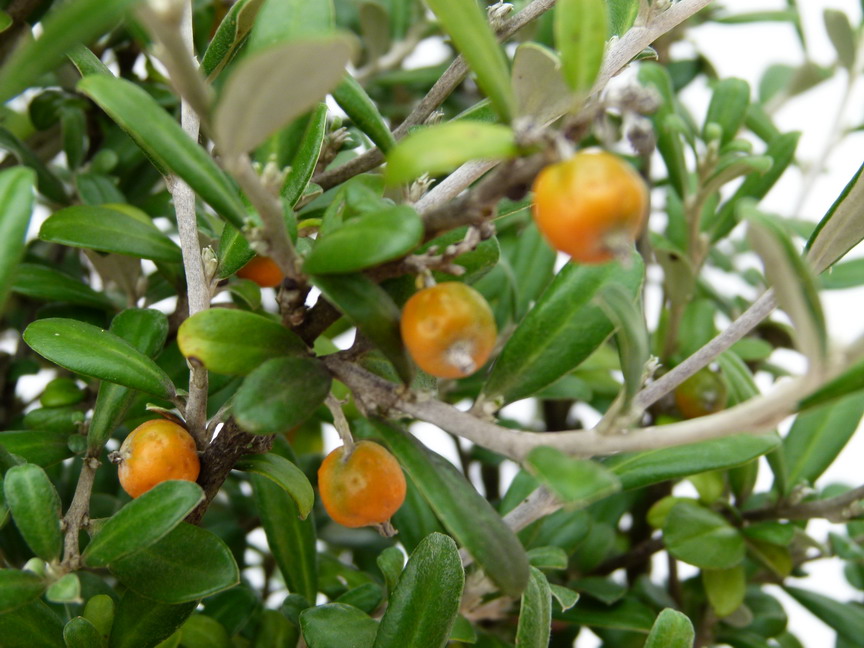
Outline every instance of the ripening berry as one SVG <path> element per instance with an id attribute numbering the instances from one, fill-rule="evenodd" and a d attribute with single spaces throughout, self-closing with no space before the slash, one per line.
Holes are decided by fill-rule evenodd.
<path id="1" fill-rule="evenodd" d="M 404 502 L 406 491 L 406 481 L 400 465 L 393 455 L 381 445 L 371 441 L 361 440 L 355 444 L 352 453 L 345 458 L 345 446 L 334 449 L 323 461 L 318 472 L 318 484 L 321 498 L 325 508 L 332 519 L 338 523 L 348 527 L 359 527 L 387 523 Z"/>
<path id="2" fill-rule="evenodd" d="M 574 261 L 587 264 L 596 264 L 627 256 L 643 225 L 648 206 L 648 189 L 643 179 L 628 163 L 609 152 L 583 151 L 568 160 L 547 166 L 538 175 L 533 185 L 534 197 L 533 213 L 536 224 L 552 247 L 571 256 Z"/>
<path id="3" fill-rule="evenodd" d="M 682 416 L 689 419 L 705 416 L 723 410 L 726 406 L 728 397 L 726 384 L 720 375 L 710 369 L 705 367 L 683 382 L 674 391 L 674 398 L 676 405 Z"/>
<path id="4" fill-rule="evenodd" d="M 416 364 L 428 374 L 441 378 L 460 378 L 472 374 L 487 361 L 495 345 L 497 333 L 494 317 L 488 304 L 479 292 L 465 284 L 457 282 L 445 282 L 419 291 L 408 300 L 403 309 L 400 326 L 403 341 Z"/>
<path id="5" fill-rule="evenodd" d="M 132 498 L 136 498 L 163 481 L 172 480 L 197 481 L 200 469 L 200 464 L 194 440 L 185 428 L 171 421 L 163 419 L 155 419 L 144 423 L 136 428 L 126 437 L 119 450 L 118 476 L 121 486 Z"/>
<path id="6" fill-rule="evenodd" d="M 252 259 L 237 272 L 237 276 L 241 278 L 250 280 L 262 287 L 276 287 L 283 281 L 284 275 L 279 267 L 271 258 L 267 257 L 256 256 Z"/>

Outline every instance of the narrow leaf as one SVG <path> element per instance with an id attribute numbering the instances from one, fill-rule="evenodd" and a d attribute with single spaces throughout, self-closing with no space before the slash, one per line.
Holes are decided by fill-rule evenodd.
<path id="1" fill-rule="evenodd" d="M 6 128 L 0 126 L 0 149 L 8 151 L 25 167 L 29 167 L 36 175 L 36 185 L 40 193 L 47 198 L 59 204 L 67 204 L 69 199 L 62 181 L 51 171 L 31 149 Z"/>
<path id="2" fill-rule="evenodd" d="M 554 29 L 556 45 L 561 54 L 562 67 L 565 79 L 574 92 L 584 96 L 591 90 L 602 65 L 606 40 L 609 28 L 606 1 L 602 0 L 559 0 L 555 13 Z"/>
<path id="3" fill-rule="evenodd" d="M 786 586 L 785 590 L 791 597 L 821 620 L 830 628 L 836 631 L 838 635 L 855 645 L 859 644 L 862 636 L 864 636 L 864 611 L 854 603 L 844 603 L 818 593 L 798 588 Z"/>
<path id="4" fill-rule="evenodd" d="M 2 313 L 6 299 L 14 281 L 16 269 L 25 251 L 25 238 L 34 205 L 34 193 L 36 177 L 32 170 L 22 167 L 16 167 L 0 172 L 0 202 L 3 206 L 3 217 L 0 221 L 0 313 Z"/>
<path id="5" fill-rule="evenodd" d="M 816 273 L 821 273 L 841 258 L 864 238 L 864 219 L 860 218 L 864 204 L 864 180 L 862 176 L 863 164 L 849 181 L 826 214 L 820 221 L 807 243 L 807 258 Z"/>
<path id="6" fill-rule="evenodd" d="M 60 523 L 61 511 L 60 498 L 49 477 L 41 467 L 31 464 L 23 464 L 10 468 L 5 474 L 3 485 L 5 499 L 19 532 L 35 555 L 48 562 L 59 559 L 63 541 Z"/>
<path id="7" fill-rule="evenodd" d="M 229 10 L 213 35 L 201 60 L 201 71 L 211 80 L 230 62 L 245 40 L 251 30 L 258 12 L 264 0 L 238 0 Z"/>
<path id="8" fill-rule="evenodd" d="M 294 155 L 290 162 L 290 169 L 284 180 L 281 190 L 281 194 L 289 206 L 293 207 L 303 195 L 311 179 L 318 162 L 326 131 L 328 110 L 326 104 L 322 103 L 312 110 L 312 111 Z"/>
<path id="9" fill-rule="evenodd" d="M 314 503 L 314 492 L 308 479 L 296 464 L 281 456 L 273 453 L 261 455 L 244 455 L 235 465 L 235 469 L 264 476 L 282 488 L 294 501 L 298 509 L 300 519 L 305 519 L 311 511 Z"/>
<path id="10" fill-rule="evenodd" d="M 526 588 L 521 597 L 521 603 L 516 635 L 516 644 L 522 648 L 545 648 L 549 645 L 552 602 L 552 593 L 545 575 L 537 568 L 531 566 L 531 575 Z"/>
<path id="11" fill-rule="evenodd" d="M 532 449 L 525 459 L 525 468 L 561 500 L 582 507 L 620 490 L 620 482 L 617 476 L 597 462 L 568 456 L 552 447 L 542 446 Z"/>
<path id="12" fill-rule="evenodd" d="M 18 267 L 17 275 L 12 288 L 14 292 L 35 299 L 52 302 L 57 301 L 100 309 L 110 309 L 115 306 L 106 295 L 95 290 L 78 280 L 57 269 L 33 263 L 21 263 Z"/>
<path id="13" fill-rule="evenodd" d="M 705 128 L 709 124 L 715 124 L 721 127 L 722 131 L 721 143 L 726 144 L 735 137 L 746 116 L 750 98 L 750 88 L 748 83 L 741 79 L 729 78 L 718 81 L 714 86 L 711 100 L 705 120 Z"/>
<path id="14" fill-rule="evenodd" d="M 623 406 L 626 411 L 633 397 L 642 385 L 645 367 L 650 355 L 649 336 L 645 323 L 645 319 L 637 302 L 625 288 L 617 284 L 605 285 L 597 297 L 597 303 L 615 326 L 617 347 L 624 380 L 624 397 Z"/>
<path id="15" fill-rule="evenodd" d="M 362 132 L 366 134 L 383 153 L 387 153 L 395 144 L 395 138 L 383 119 L 376 105 L 356 79 L 350 75 L 346 75 L 342 81 L 332 92 L 333 98 L 339 106 Z"/>

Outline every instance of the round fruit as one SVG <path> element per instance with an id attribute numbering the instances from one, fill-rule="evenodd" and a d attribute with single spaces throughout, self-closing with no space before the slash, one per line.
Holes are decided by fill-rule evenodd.
<path id="1" fill-rule="evenodd" d="M 154 419 L 146 422 L 137 427 L 126 437 L 119 450 L 119 460 L 118 475 L 121 486 L 132 498 L 136 498 L 163 481 L 172 480 L 197 481 L 200 469 L 200 463 L 193 438 L 184 427 L 164 419 Z"/>
<path id="2" fill-rule="evenodd" d="M 361 440 L 355 444 L 352 452 L 346 458 L 344 446 L 335 449 L 323 460 L 318 472 L 318 482 L 321 499 L 330 517 L 339 524 L 353 528 L 387 523 L 404 502 L 406 491 L 406 481 L 398 461 L 383 446 L 371 441 Z"/>
<path id="3" fill-rule="evenodd" d="M 267 257 L 256 256 L 251 260 L 236 273 L 238 277 L 251 280 L 261 287 L 276 287 L 283 281 L 284 275 L 279 267 L 271 258 Z"/>
<path id="4" fill-rule="evenodd" d="M 630 165 L 611 153 L 586 151 L 578 153 L 568 160 L 545 167 L 535 179 L 533 213 L 536 224 L 553 248 L 569 254 L 576 262 L 590 264 L 603 263 L 623 254 L 633 243 L 641 230 L 648 206 L 648 190 L 644 181 Z"/>
<path id="5" fill-rule="evenodd" d="M 427 373 L 440 378 L 459 378 L 472 374 L 487 361 L 495 345 L 497 331 L 494 317 L 488 304 L 479 292 L 464 284 L 457 282 L 445 282 L 422 290 L 413 295 L 404 306 L 401 319 L 401 332 L 404 343 L 417 365 Z"/>
<path id="6" fill-rule="evenodd" d="M 679 411 L 685 418 L 690 419 L 712 414 L 725 408 L 727 403 L 727 387 L 720 375 L 706 367 L 697 372 L 678 386 L 674 392 L 674 400 Z"/>

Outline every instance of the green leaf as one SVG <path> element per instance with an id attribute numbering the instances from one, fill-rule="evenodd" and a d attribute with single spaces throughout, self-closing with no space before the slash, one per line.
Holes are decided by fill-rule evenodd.
<path id="1" fill-rule="evenodd" d="M 101 74 L 113 76 L 111 70 L 89 49 L 84 45 L 80 43 L 75 45 L 67 51 L 66 56 L 76 68 L 82 77 L 92 74 Z"/>
<path id="2" fill-rule="evenodd" d="M 220 238 L 218 249 L 218 278 L 226 278 L 234 274 L 249 262 L 255 255 L 247 240 L 241 232 L 230 224 L 226 223 L 223 228 Z"/>
<path id="3" fill-rule="evenodd" d="M 66 204 L 69 200 L 62 182 L 41 160 L 31 149 L 6 128 L 0 127 L 0 148 L 9 152 L 25 167 L 32 169 L 36 174 L 36 185 L 40 193 L 47 198 L 59 204 Z"/>
<path id="4" fill-rule="evenodd" d="M 552 52 L 538 43 L 529 42 L 518 45 L 514 56 L 512 74 L 512 83 L 516 104 L 516 115 L 531 117 L 540 123 L 545 123 L 564 114 L 574 107 L 576 99 L 564 79 L 559 58 Z"/>
<path id="5" fill-rule="evenodd" d="M 774 289 L 778 302 L 792 321 L 796 345 L 809 361 L 817 366 L 825 360 L 827 353 L 827 329 L 815 280 L 807 264 L 798 252 L 788 235 L 777 222 L 755 211 L 752 207 L 743 206 L 749 222 L 748 237 L 754 250 L 758 253 L 762 260 L 766 277 Z"/>
<path id="6" fill-rule="evenodd" d="M 337 646 L 348 648 L 372 648 L 378 628 L 378 623 L 359 609 L 343 603 L 328 603 L 323 605 L 306 609 L 300 615 L 302 634 L 309 648 L 333 648 Z"/>
<path id="7" fill-rule="evenodd" d="M 276 44 L 298 39 L 328 34 L 332 30 L 334 21 L 334 7 L 332 2 L 315 2 L 311 3 L 306 0 L 267 0 L 259 11 L 246 48 L 253 53 Z"/>
<path id="8" fill-rule="evenodd" d="M 393 364 L 397 372 L 404 382 L 409 383 L 414 372 L 402 343 L 399 325 L 401 313 L 389 295 L 377 284 L 362 274 L 348 275 L 317 275 L 311 278 L 313 283 L 333 305 L 337 308 L 370 340 L 376 345 Z"/>
<path id="9" fill-rule="evenodd" d="M 356 422 L 358 434 L 381 437 L 386 443 L 446 528 L 469 553 L 492 581 L 505 593 L 511 595 L 520 594 L 525 588 L 529 575 L 529 565 L 524 549 L 518 539 L 484 497 L 479 494 L 456 468 L 437 454 L 429 450 L 413 437 L 382 423 L 371 424 L 363 419 Z"/>
<path id="10" fill-rule="evenodd" d="M 24 431 L 0 431 L 0 447 L 4 448 L 9 452 L 22 458 L 27 462 L 44 467 L 53 465 L 69 457 L 73 454 L 68 445 L 69 433 L 65 431 L 22 430 Z"/>
<path id="11" fill-rule="evenodd" d="M 667 170 L 669 181 L 677 196 L 682 199 L 687 195 L 688 173 L 680 131 L 670 127 L 672 120 L 677 117 L 676 106 L 677 98 L 674 91 L 671 77 L 667 68 L 658 64 L 648 62 L 639 66 L 638 78 L 642 84 L 653 88 L 660 94 L 662 101 L 660 108 L 651 116 L 657 139 L 657 148 L 661 155 Z"/>
<path id="12" fill-rule="evenodd" d="M 59 318 L 49 318 L 32 322 L 23 333 L 24 341 L 35 351 L 55 364 L 80 374 L 116 383 L 170 400 L 175 394 L 174 387 L 166 373 L 149 358 L 120 338 L 109 332 L 92 325 L 74 320 Z"/>
<path id="13" fill-rule="evenodd" d="M 549 546 L 547 547 L 536 547 L 529 550 L 527 554 L 531 565 L 540 569 L 566 569 L 568 562 L 567 554 L 562 548 L 555 546 Z"/>
<path id="14" fill-rule="evenodd" d="M 383 153 L 387 153 L 395 144 L 395 139 L 389 128 L 383 119 L 376 105 L 356 79 L 350 75 L 346 75 L 342 81 L 332 92 L 333 98 L 339 106 L 362 132 L 368 136 L 372 141 Z"/>
<path id="15" fill-rule="evenodd" d="M 38 598 L 45 591 L 46 585 L 41 577 L 31 572 L 14 569 L 0 569 L 0 616 L 29 603 Z"/>
<path id="16" fill-rule="evenodd" d="M 54 268 L 36 264 L 22 263 L 18 267 L 17 276 L 11 289 L 17 293 L 35 299 L 51 302 L 57 301 L 100 309 L 111 309 L 115 306 L 104 294 L 96 291 L 80 281 Z"/>
<path id="17" fill-rule="evenodd" d="M 253 474 L 251 480 L 255 504 L 265 532 L 269 548 L 290 591 L 301 595 L 311 601 L 315 601 L 318 590 L 318 580 L 315 526 L 313 516 L 301 521 L 299 507 L 285 489 L 268 478 Z"/>
<path id="18" fill-rule="evenodd" d="M 531 450 L 524 461 L 525 468 L 561 500 L 582 507 L 620 490 L 620 482 L 617 476 L 597 462 L 568 456 L 556 449 L 544 445 Z"/>
<path id="19" fill-rule="evenodd" d="M 609 13 L 610 31 L 613 35 L 622 35 L 627 32 L 634 23 L 639 11 L 639 0 L 610 0 L 608 4 Z"/>
<path id="20" fill-rule="evenodd" d="M 737 530 L 718 514 L 694 503 L 686 502 L 679 502 L 670 510 L 663 527 L 664 542 L 670 554 L 682 561 L 706 569 L 727 569 L 738 565 L 744 558 L 745 548 L 743 539 Z"/>
<path id="21" fill-rule="evenodd" d="M 4 207 L 3 217 L 0 221 L 0 313 L 2 313 L 7 296 L 12 287 L 17 268 L 25 250 L 25 238 L 33 209 L 36 177 L 32 170 L 22 167 L 16 167 L 0 172 L 0 202 Z"/>
<path id="22" fill-rule="evenodd" d="M 503 159 L 517 156 L 518 150 L 514 133 L 508 126 L 472 121 L 456 121 L 418 129 L 398 142 L 388 155 L 385 176 L 387 184 L 396 185 L 410 182 L 423 174 L 438 175 L 451 171 L 467 161 L 478 159 Z M 474 2 L 464 2 L 467 7 Z"/>
<path id="23" fill-rule="evenodd" d="M 181 644 L 186 648 L 233 648 L 233 644 L 224 626 L 217 620 L 203 614 L 191 615 L 181 628 Z"/>
<path id="24" fill-rule="evenodd" d="M 783 447 L 787 472 L 787 493 L 802 481 L 813 484 L 832 463 L 855 432 L 864 412 L 864 402 L 858 394 L 852 394 L 839 401 L 826 404 L 799 414 L 783 442 Z"/>
<path id="25" fill-rule="evenodd" d="M 109 568 L 119 581 L 135 592 L 161 603 L 176 604 L 191 602 L 230 588 L 239 583 L 239 569 L 230 550 L 221 539 L 210 531 L 182 522 L 159 541 L 112 562 Z"/>
<path id="26" fill-rule="evenodd" d="M 264 0 L 238 0 L 229 10 L 214 33 L 201 60 L 201 70 L 211 81 L 228 64 L 245 41 L 254 24 L 255 19 Z"/>
<path id="27" fill-rule="evenodd" d="M 640 304 L 641 299 L 634 299 L 625 288 L 617 284 L 605 285 L 597 296 L 597 303 L 616 327 L 616 344 L 624 380 L 624 399 L 622 405 L 625 412 L 637 391 L 641 388 L 646 365 L 650 355 L 649 336 Z"/>
<path id="28" fill-rule="evenodd" d="M 705 120 L 703 130 L 703 139 L 706 138 L 705 132 L 708 124 L 715 124 L 722 129 L 721 145 L 728 144 L 737 134 L 746 116 L 750 98 L 750 88 L 748 83 L 741 79 L 729 78 L 718 81 L 713 87 L 712 97 Z"/>
<path id="29" fill-rule="evenodd" d="M 791 597 L 821 620 L 843 638 L 855 645 L 859 644 L 862 636 L 864 636 L 864 611 L 855 602 L 843 603 L 818 593 L 798 588 L 787 586 L 783 588 Z"/>
<path id="30" fill-rule="evenodd" d="M 41 601 L 36 601 L 28 605 L 16 609 L 12 614 L 0 614 L 0 636 L 3 640 L 3 648 L 66 648 L 63 639 L 63 622 L 57 614 Z"/>
<path id="31" fill-rule="evenodd" d="M 195 314 L 183 322 L 178 331 L 178 346 L 185 357 L 195 359 L 212 372 L 230 375 L 246 375 L 270 358 L 288 355 L 297 355 L 306 351 L 306 346 L 298 336 L 274 320 L 251 312 L 230 309 L 212 308 Z"/>
<path id="32" fill-rule="evenodd" d="M 630 268 L 625 269 L 616 263 L 597 265 L 566 264 L 542 294 L 506 343 L 483 388 L 484 397 L 488 400 L 499 399 L 506 403 L 525 398 L 570 372 L 599 347 L 612 332 L 614 326 L 593 299 L 606 286 L 614 283 L 623 286 L 628 293 L 635 296 L 641 287 L 644 266 L 635 254 Z"/>
<path id="33" fill-rule="evenodd" d="M 520 611 L 516 635 L 516 642 L 518 646 L 528 648 L 545 648 L 549 645 L 552 603 L 552 593 L 545 575 L 537 568 L 531 566 L 531 574 L 526 588 L 521 597 Z"/>
<path id="34" fill-rule="evenodd" d="M 802 400 L 799 404 L 801 410 L 807 409 L 824 404 L 858 391 L 864 388 L 864 361 L 858 361 L 842 374 Z"/>
<path id="35" fill-rule="evenodd" d="M 97 628 L 89 621 L 83 617 L 79 616 L 73 618 L 64 626 L 63 633 L 63 638 L 67 648 L 95 648 L 104 645 L 102 636 Z"/>
<path id="36" fill-rule="evenodd" d="M 550 584 L 551 593 L 558 602 L 561 609 L 565 612 L 574 606 L 579 600 L 580 594 L 568 588 L 555 584 Z"/>
<path id="37" fill-rule="evenodd" d="M 454 0 L 427 0 L 426 4 L 433 11 L 443 27 L 477 78 L 478 85 L 490 100 L 503 121 L 509 121 L 512 115 L 514 102 L 509 82 L 509 72 L 505 55 L 479 6 L 474 1 Z"/>
<path id="38" fill-rule="evenodd" d="M 196 483 L 180 480 L 170 480 L 159 484 L 127 504 L 107 520 L 88 545 L 82 555 L 83 563 L 91 567 L 103 567 L 134 552 L 149 546 L 166 536 L 204 499 L 204 492 Z"/>
<path id="39" fill-rule="evenodd" d="M 850 23 L 849 17 L 843 12 L 836 9 L 826 8 L 823 12 L 823 17 L 827 33 L 837 53 L 837 59 L 841 66 L 850 71 L 854 66 L 857 56 L 857 37 Z"/>
<path id="40" fill-rule="evenodd" d="M 72 604 L 81 602 L 81 584 L 77 573 L 69 573 L 52 583 L 48 588 L 45 595 L 47 601 L 59 604 Z"/>
<path id="41" fill-rule="evenodd" d="M 3 485 L 5 499 L 19 532 L 35 555 L 48 562 L 58 559 L 62 550 L 63 538 L 60 522 L 61 514 L 61 504 L 59 496 L 50 479 L 41 467 L 31 464 L 23 464 L 10 468 L 5 474 Z"/>
<path id="42" fill-rule="evenodd" d="M 693 625 L 687 615 L 667 607 L 658 616 L 645 643 L 645 648 L 692 648 L 695 637 Z"/>
<path id="43" fill-rule="evenodd" d="M 272 646 L 284 646 L 289 647 L 296 646 L 300 637 L 299 629 L 283 615 L 275 610 L 263 610 L 255 636 L 255 641 L 251 648 L 268 648 Z"/>
<path id="44" fill-rule="evenodd" d="M 102 637 L 106 640 L 110 634 L 114 621 L 116 604 L 114 599 L 110 596 L 106 594 L 98 594 L 89 598 L 84 606 L 83 617 L 92 623 L 97 629 Z"/>
<path id="45" fill-rule="evenodd" d="M 609 29 L 606 0 L 558 0 L 554 16 L 554 29 L 556 46 L 561 53 L 562 66 L 565 79 L 574 92 L 584 97 L 590 92 L 602 66 L 606 40 Z"/>
<path id="46" fill-rule="evenodd" d="M 337 229 L 321 236 L 306 259 L 303 268 L 308 274 L 344 274 L 369 268 L 402 257 L 420 244 L 424 233 L 423 221 L 413 208 L 405 206 L 397 206 L 381 211 L 363 214 L 347 221 Z"/>
<path id="47" fill-rule="evenodd" d="M 214 135 L 222 153 L 230 158 L 253 149 L 269 136 L 315 106 L 344 76 L 345 68 L 355 49 L 355 42 L 342 34 L 313 39 L 284 42 L 246 56 L 234 68 L 223 88 L 213 118 Z M 315 74 L 309 74 L 309 61 L 315 61 Z"/>
<path id="48" fill-rule="evenodd" d="M 122 129 L 128 133 L 162 173 L 172 172 L 180 177 L 206 202 L 236 227 L 241 228 L 246 217 L 246 210 L 232 183 L 216 164 L 209 154 L 186 134 L 175 120 L 159 106 L 155 99 L 140 87 L 129 81 L 101 75 L 91 75 L 78 82 L 78 89 L 96 102 Z"/>
<path id="49" fill-rule="evenodd" d="M 864 285 L 864 258 L 860 258 L 838 263 L 830 268 L 819 277 L 820 287 L 824 290 L 839 290 L 856 287 Z"/>
<path id="50" fill-rule="evenodd" d="M 816 274 L 821 273 L 842 257 L 864 238 L 864 219 L 859 218 L 864 206 L 864 181 L 862 175 L 864 164 L 862 164 L 819 223 L 807 243 L 807 258 Z"/>
<path id="51" fill-rule="evenodd" d="M 725 617 L 735 611 L 744 601 L 746 586 L 746 577 L 743 566 L 739 565 L 730 569 L 716 570 L 702 570 L 702 581 L 710 603 L 718 617 Z"/>
<path id="52" fill-rule="evenodd" d="M 445 535 L 436 533 L 428 536 L 414 550 L 395 588 L 390 595 L 388 605 L 379 625 L 373 648 L 426 648 L 441 647 L 446 644 L 459 609 L 465 577 L 460 556 L 454 540 Z"/>
<path id="53" fill-rule="evenodd" d="M 170 263 L 182 263 L 182 255 L 179 247 L 156 227 L 145 214 L 140 212 L 147 222 L 129 215 L 125 206 L 123 211 L 109 207 L 73 206 L 56 212 L 43 223 L 38 236 L 43 240 L 75 247 L 120 254 Z"/>
<path id="54" fill-rule="evenodd" d="M 648 633 L 655 620 L 655 612 L 646 605 L 633 598 L 628 597 L 612 606 L 608 606 L 602 603 L 585 600 L 581 600 L 579 604 L 564 612 L 554 614 L 554 618 L 565 620 L 571 623 L 593 627 L 620 629 Z"/>
<path id="55" fill-rule="evenodd" d="M 191 602 L 179 605 L 168 605 L 141 596 L 131 590 L 126 590 L 118 604 L 109 644 L 110 648 L 142 648 L 146 646 L 155 646 L 170 636 L 179 628 L 195 609 L 197 602 Z"/>
<path id="56" fill-rule="evenodd" d="M 112 27 L 137 0 L 77 0 L 58 7 L 41 22 L 43 29 L 40 37 L 15 50 L 5 63 L 0 74 L 0 103 L 4 103 L 22 91 L 39 76 L 54 69 L 62 60 L 65 53 L 78 43 L 90 42 Z"/>
<path id="57" fill-rule="evenodd" d="M 641 452 L 616 455 L 605 460 L 604 465 L 620 478 L 623 490 L 630 490 L 665 481 L 672 480 L 707 471 L 729 469 L 746 463 L 779 447 L 780 439 L 774 434 L 757 436 L 740 434 L 698 443 Z"/>
<path id="58" fill-rule="evenodd" d="M 260 455 L 245 455 L 234 465 L 235 469 L 264 476 L 278 485 L 292 497 L 298 509 L 300 519 L 305 519 L 311 511 L 314 503 L 314 493 L 311 485 L 302 470 L 289 460 L 279 455 L 272 453 Z"/>
<path id="59" fill-rule="evenodd" d="M 326 132 L 328 110 L 326 104 L 320 103 L 311 113 L 295 152 L 290 162 L 290 169 L 286 176 L 281 189 L 281 194 L 289 206 L 293 207 L 303 195 L 308 186 L 318 162 Z"/>

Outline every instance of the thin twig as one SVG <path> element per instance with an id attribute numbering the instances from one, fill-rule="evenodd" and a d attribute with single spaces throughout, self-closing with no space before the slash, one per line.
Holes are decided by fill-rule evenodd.
<path id="1" fill-rule="evenodd" d="M 96 472 L 101 463 L 96 457 L 88 456 L 84 459 L 73 499 L 63 519 L 64 531 L 64 549 L 63 566 L 70 571 L 76 571 L 80 566 L 79 537 L 80 530 L 89 523 L 89 504 Z"/>
<path id="2" fill-rule="evenodd" d="M 864 499 L 864 486 L 859 486 L 840 495 L 822 500 L 811 501 L 795 504 L 781 504 L 777 506 L 758 509 L 742 512 L 743 517 L 748 520 L 753 521 L 783 519 L 790 520 L 805 520 L 815 518 L 823 518 L 833 522 L 844 522 L 852 518 L 864 514 L 864 510 L 859 502 Z"/>
<path id="3" fill-rule="evenodd" d="M 331 394 L 328 394 L 325 403 L 333 418 L 333 424 L 344 446 L 344 456 L 345 461 L 350 456 L 354 449 L 354 440 L 349 425 L 342 408 L 342 404 Z"/>

